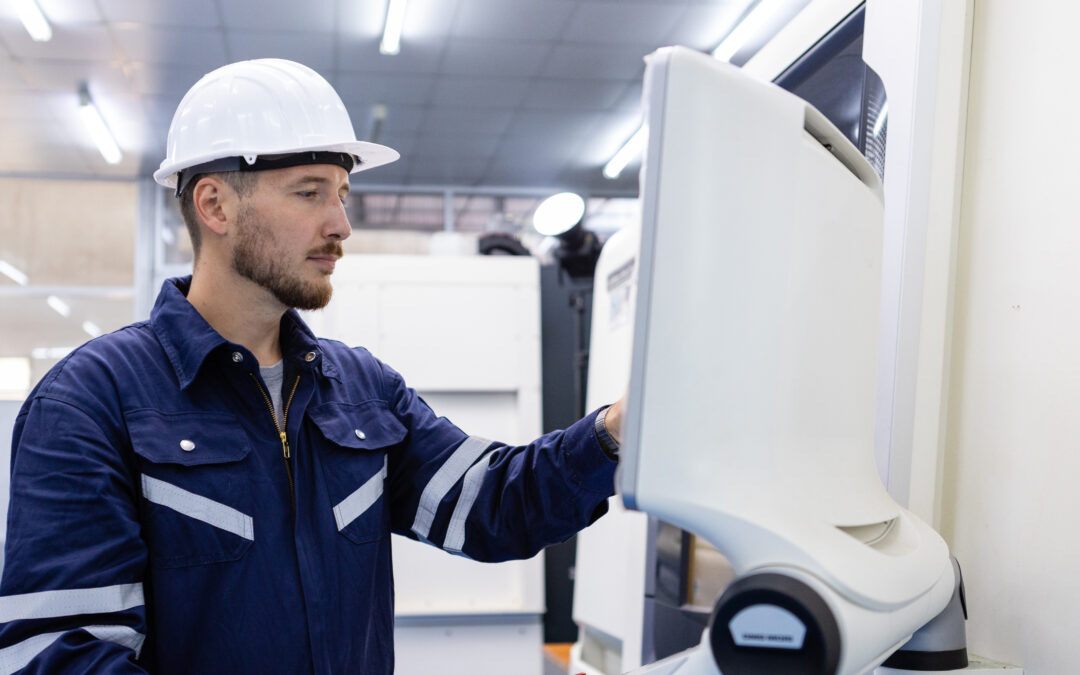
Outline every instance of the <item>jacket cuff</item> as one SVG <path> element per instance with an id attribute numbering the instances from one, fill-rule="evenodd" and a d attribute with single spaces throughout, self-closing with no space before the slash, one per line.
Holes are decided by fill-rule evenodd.
<path id="1" fill-rule="evenodd" d="M 599 409 L 586 416 L 566 429 L 564 440 L 568 465 L 582 491 L 606 497 L 614 494 L 614 475 L 618 462 L 607 454 L 601 445 L 595 431 L 596 419 Z"/>

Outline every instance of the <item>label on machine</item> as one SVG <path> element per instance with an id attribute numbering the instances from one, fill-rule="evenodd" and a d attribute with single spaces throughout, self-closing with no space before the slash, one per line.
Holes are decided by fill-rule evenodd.
<path id="1" fill-rule="evenodd" d="M 768 604 L 760 604 L 747 607 L 738 612 L 729 623 L 729 629 L 735 644 L 741 647 L 750 647 L 795 650 L 802 649 L 806 634 L 806 627 L 793 613 L 779 606 Z"/>

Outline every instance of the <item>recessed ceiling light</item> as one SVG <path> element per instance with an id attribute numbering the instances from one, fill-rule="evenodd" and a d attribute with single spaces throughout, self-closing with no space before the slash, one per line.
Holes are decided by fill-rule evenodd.
<path id="1" fill-rule="evenodd" d="M 757 4 L 720 43 L 712 52 L 712 57 L 728 62 L 753 37 L 760 32 L 773 17 L 777 11 L 777 7 L 781 6 L 785 0 L 760 0 Z"/>
<path id="2" fill-rule="evenodd" d="M 618 177 L 626 166 L 642 154 L 646 137 L 646 129 L 642 124 L 612 157 L 603 169 L 604 177 L 612 180 Z"/>
<path id="3" fill-rule="evenodd" d="M 19 18 L 34 41 L 43 42 L 50 40 L 52 36 L 51 26 L 35 0 L 15 0 L 15 8 Z"/>
<path id="4" fill-rule="evenodd" d="M 392 55 L 400 53 L 400 43 L 406 5 L 406 0 L 389 0 L 387 10 L 383 34 L 379 49 L 380 53 L 387 55 Z"/>
<path id="5" fill-rule="evenodd" d="M 80 112 L 84 125 L 105 161 L 110 164 L 116 164 L 120 162 L 123 156 L 121 150 L 90 95 L 85 83 L 79 88 Z"/>

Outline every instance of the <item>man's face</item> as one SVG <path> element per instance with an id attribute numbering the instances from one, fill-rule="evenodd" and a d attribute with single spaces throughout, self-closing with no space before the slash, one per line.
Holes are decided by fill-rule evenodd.
<path id="1" fill-rule="evenodd" d="M 232 267 L 236 273 L 266 289 L 284 306 L 305 310 L 322 308 L 329 302 L 332 292 L 330 280 L 335 261 L 343 255 L 341 243 L 351 232 L 342 204 L 349 188 L 348 174 L 343 168 L 331 165 L 310 165 L 261 172 L 254 191 L 242 199 L 237 216 L 235 243 L 232 252 Z"/>

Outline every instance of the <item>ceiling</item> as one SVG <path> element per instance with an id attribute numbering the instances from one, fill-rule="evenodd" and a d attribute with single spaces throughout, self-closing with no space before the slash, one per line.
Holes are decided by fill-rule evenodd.
<path id="1" fill-rule="evenodd" d="M 315 68 L 333 83 L 348 108 L 359 138 L 371 138 L 374 105 L 384 104 L 388 112 L 376 139 L 402 152 L 402 160 L 362 175 L 363 184 L 565 187 L 598 194 L 625 194 L 637 191 L 634 165 L 614 182 L 601 177 L 601 167 L 639 125 L 643 56 L 661 46 L 678 43 L 705 51 L 714 47 L 748 9 L 753 0 L 409 0 L 400 54 L 388 57 L 377 52 L 387 0 L 37 0 L 53 27 L 52 41 L 35 43 L 19 23 L 11 0 L 0 0 L 0 144 L 0 174 L 130 178 L 148 176 L 162 159 L 169 121 L 184 92 L 205 72 L 231 61 L 263 57 L 287 57 Z M 106 165 L 77 118 L 77 87 L 85 81 L 125 154 L 120 165 Z"/>

